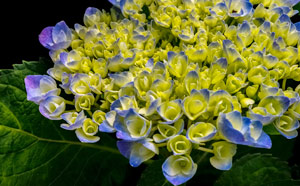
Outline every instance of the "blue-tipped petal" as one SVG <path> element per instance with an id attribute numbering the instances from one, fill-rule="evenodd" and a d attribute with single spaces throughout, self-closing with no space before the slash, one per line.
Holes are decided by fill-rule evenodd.
<path id="1" fill-rule="evenodd" d="M 116 130 L 108 124 L 108 123 L 106 120 L 102 122 L 99 126 L 99 131 L 103 132 L 110 133 L 116 132 Z"/>
<path id="2" fill-rule="evenodd" d="M 253 10 L 253 5 L 248 1 L 250 0 L 226 0 L 225 3 L 226 3 L 229 10 L 228 11 L 228 15 L 231 17 L 242 17 L 246 16 L 252 12 Z"/>
<path id="3" fill-rule="evenodd" d="M 242 144 L 245 142 L 245 138 L 243 133 L 242 132 L 234 128 L 230 120 L 229 121 L 227 117 L 226 119 L 226 114 L 220 113 L 217 123 L 218 130 L 223 137 L 227 140 L 234 143 L 238 144 Z M 238 115 L 240 116 L 240 120 L 236 119 L 236 122 L 241 122 L 236 124 L 243 125 L 241 115 Z M 239 117 L 238 116 L 234 116 L 237 117 Z M 233 111 L 236 112 L 238 111 Z M 247 125 L 246 123 L 245 125 Z"/>
<path id="4" fill-rule="evenodd" d="M 133 77 L 132 73 L 124 71 L 124 72 L 117 73 L 113 73 L 109 74 L 109 77 L 114 80 L 114 84 L 120 87 L 121 87 L 127 84 L 128 83 L 133 81 Z"/>
<path id="5" fill-rule="evenodd" d="M 220 159 L 215 157 L 211 157 L 210 159 L 210 163 L 217 169 L 222 170 L 229 170 L 232 166 L 232 159 Z"/>
<path id="6" fill-rule="evenodd" d="M 297 130 L 300 126 L 298 119 L 296 118 L 284 115 L 276 120 L 275 119 L 274 125 L 275 127 L 285 138 L 290 139 L 297 137 L 298 133 Z M 282 122 L 280 121 L 283 120 Z"/>
<path id="7" fill-rule="evenodd" d="M 117 144 L 117 146 L 122 155 L 129 159 L 129 162 L 132 167 L 138 167 L 141 163 L 150 159 L 155 155 L 155 152 L 151 151 L 153 150 L 152 146 L 154 145 L 155 146 L 153 143 L 149 142 L 141 141 L 143 142 L 136 142 L 122 141 L 118 141 Z M 158 152 L 158 149 L 156 149 L 154 150 Z"/>
<path id="8" fill-rule="evenodd" d="M 168 61 L 174 60 L 173 59 L 176 55 L 176 53 L 172 51 L 170 51 L 167 53 Z"/>
<path id="9" fill-rule="evenodd" d="M 300 22 L 298 22 L 293 24 L 295 25 L 297 31 L 300 31 Z"/>
<path id="10" fill-rule="evenodd" d="M 247 144 L 245 145 L 249 145 L 255 147 L 261 148 L 265 148 L 270 149 L 272 145 L 272 142 L 270 138 L 263 130 L 263 126 L 261 122 L 259 121 L 253 121 L 250 126 L 250 129 L 247 138 Z"/>

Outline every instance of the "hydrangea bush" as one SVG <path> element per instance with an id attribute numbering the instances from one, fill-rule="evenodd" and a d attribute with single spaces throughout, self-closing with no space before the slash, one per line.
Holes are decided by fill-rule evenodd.
<path id="1" fill-rule="evenodd" d="M 89 7 L 84 14 L 84 25 L 76 24 L 73 30 L 63 21 L 44 29 L 39 36 L 40 43 L 48 50 L 54 66 L 47 71 L 48 75 L 30 75 L 25 78 L 27 99 L 39 105 L 40 114 L 51 120 L 64 120 L 61 125 L 62 129 L 74 131 L 79 140 L 84 143 L 97 143 L 100 139 L 98 132 L 115 133 L 117 140 L 117 146 L 121 154 L 127 158 L 131 166 L 136 167 L 158 154 L 163 148 L 169 150 L 169 156 L 162 165 L 162 172 L 166 179 L 174 185 L 179 185 L 188 181 L 196 174 L 197 166 L 190 155 L 192 151 L 201 151 L 210 153 L 210 164 L 218 170 L 229 170 L 232 166 L 232 160 L 239 145 L 270 149 L 273 145 L 269 135 L 280 134 L 289 139 L 297 137 L 300 117 L 300 87 L 287 87 L 287 80 L 300 81 L 300 23 L 292 23 L 290 18 L 299 12 L 292 8 L 300 0 L 141 0 L 108 0 L 115 6 L 108 12 Z"/>

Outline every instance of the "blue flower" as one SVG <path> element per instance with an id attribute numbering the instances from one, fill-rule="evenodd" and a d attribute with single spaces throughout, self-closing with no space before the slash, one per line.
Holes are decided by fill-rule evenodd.
<path id="1" fill-rule="evenodd" d="M 106 119 L 99 125 L 99 131 L 103 132 L 112 133 L 116 131 L 115 127 L 114 129 L 114 124 L 116 117 L 116 112 L 114 111 L 110 111 L 106 113 L 105 116 Z"/>
<path id="2" fill-rule="evenodd" d="M 188 58 L 183 51 L 177 54 L 174 52 L 170 51 L 169 53 L 168 51 L 168 69 L 170 73 L 178 78 L 183 77 L 185 75 L 186 75 L 188 64 Z"/>
<path id="3" fill-rule="evenodd" d="M 81 127 L 83 123 L 83 122 L 86 118 L 85 114 L 84 116 L 84 111 L 79 112 L 81 113 L 73 112 L 68 112 L 61 115 L 61 118 L 67 122 L 67 124 L 61 124 L 60 127 L 67 130 L 74 130 Z"/>
<path id="4" fill-rule="evenodd" d="M 198 122 L 196 123 L 191 125 L 188 129 L 186 135 L 189 140 L 194 143 L 199 144 L 203 142 L 209 141 L 210 140 L 215 136 L 217 132 L 216 127 L 212 124 L 210 123 Z"/>
<path id="5" fill-rule="evenodd" d="M 157 112 L 165 121 L 159 123 L 166 124 L 171 124 L 176 122 L 183 114 L 181 107 L 182 106 L 182 102 L 180 99 L 176 99 L 178 100 L 168 101 L 163 103 L 157 108 Z"/>
<path id="6" fill-rule="evenodd" d="M 178 135 L 182 133 L 184 128 L 184 121 L 183 119 L 179 119 L 178 121 L 174 123 L 174 126 L 170 125 L 162 124 L 158 124 L 157 126 L 159 133 L 160 134 L 155 134 L 153 135 L 153 139 L 156 143 L 160 143 L 164 142 L 168 140 L 172 137 Z"/>
<path id="7" fill-rule="evenodd" d="M 234 112 L 226 113 L 228 114 L 221 113 L 218 118 L 217 123 L 217 127 L 219 131 L 221 136 L 228 141 L 237 144 L 252 146 L 262 148 L 271 148 L 272 143 L 270 137 L 262 130 L 263 124 L 259 121 L 250 121 L 252 120 L 246 117 L 242 117 L 241 113 L 237 111 L 232 111 Z"/>
<path id="8" fill-rule="evenodd" d="M 195 174 L 197 169 L 197 164 L 194 163 L 192 159 L 189 155 L 172 155 L 167 158 L 165 162 L 163 163 L 162 168 L 163 173 L 167 180 L 173 184 L 174 185 L 179 185 L 184 183 L 191 179 Z"/>
<path id="9" fill-rule="evenodd" d="M 135 141 L 136 142 L 122 140 L 117 142 L 117 146 L 122 155 L 129 159 L 129 162 L 132 167 L 138 167 L 141 163 L 150 159 L 156 154 L 159 154 L 159 150 L 157 146 L 152 142 L 148 139 L 143 139 L 145 140 Z"/>
<path id="10" fill-rule="evenodd" d="M 100 137 L 94 135 L 98 132 L 98 125 L 89 118 L 86 118 L 83 123 L 81 128 L 76 129 L 75 133 L 79 140 L 84 143 L 95 143 L 99 141 L 100 139 Z"/>
<path id="11" fill-rule="evenodd" d="M 70 45 L 72 40 L 72 33 L 70 29 L 63 20 L 54 26 L 48 27 L 42 30 L 41 34 L 39 36 L 39 40 L 42 45 L 47 48 L 51 50 L 67 49 Z"/>
<path id="12" fill-rule="evenodd" d="M 115 119 L 114 126 L 114 127 L 117 131 L 116 135 L 118 139 L 121 139 L 129 141 L 136 141 L 144 139 L 150 134 L 152 123 L 141 116 L 132 108 L 130 108 L 126 114 L 125 117 L 122 117 L 117 114 Z"/>
<path id="13" fill-rule="evenodd" d="M 66 106 L 65 101 L 62 97 L 58 96 L 50 96 L 48 97 L 40 103 L 39 108 L 40 113 L 45 117 L 51 120 L 61 120 L 61 115 L 65 110 Z"/>
<path id="14" fill-rule="evenodd" d="M 278 132 L 282 134 L 285 138 L 290 139 L 297 137 L 298 134 L 297 129 L 300 127 L 298 119 L 292 116 L 284 115 L 279 118 L 275 120 L 274 125 Z"/>
<path id="15" fill-rule="evenodd" d="M 64 66 L 70 70 L 70 71 L 75 72 L 79 70 L 81 66 L 80 65 L 82 57 L 81 58 L 80 53 L 74 50 L 70 51 L 69 53 L 65 52 L 60 53 L 60 60 Z"/>
<path id="16" fill-rule="evenodd" d="M 117 112 L 120 116 L 125 117 L 129 110 L 130 109 L 135 109 L 133 110 L 138 111 L 138 104 L 136 100 L 135 96 L 123 96 L 118 99 L 111 104 L 110 110 L 113 110 Z"/>
<path id="17" fill-rule="evenodd" d="M 202 114 L 207 111 L 208 104 L 209 102 L 209 98 L 210 94 L 208 89 L 204 89 L 198 90 L 193 89 L 191 92 L 191 95 L 185 98 L 183 102 L 183 110 L 185 114 L 189 119 L 194 121 L 196 119 Z"/>
<path id="18" fill-rule="evenodd" d="M 225 2 L 228 8 L 228 15 L 231 17 L 243 17 L 249 14 L 253 11 L 253 7 L 249 0 L 225 0 Z"/>

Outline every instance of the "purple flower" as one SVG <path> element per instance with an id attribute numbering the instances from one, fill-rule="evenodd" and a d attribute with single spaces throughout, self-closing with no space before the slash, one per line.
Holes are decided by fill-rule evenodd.
<path id="1" fill-rule="evenodd" d="M 25 84 L 27 95 L 27 100 L 35 102 L 37 104 L 38 104 L 43 100 L 50 96 L 56 96 L 60 94 L 61 90 L 57 88 L 57 86 L 55 80 L 49 76 L 45 75 L 27 75 L 25 79 Z"/>
<path id="2" fill-rule="evenodd" d="M 51 120 L 59 120 L 61 119 L 61 115 L 65 110 L 66 106 L 65 101 L 62 97 L 58 96 L 50 96 L 48 97 L 40 103 L 39 110 L 42 115 L 47 118 Z"/>
<path id="3" fill-rule="evenodd" d="M 46 48 L 50 50 L 54 50 L 65 49 L 69 47 L 71 43 L 72 39 L 72 33 L 70 29 L 66 24 L 64 21 L 62 21 L 58 23 L 53 27 L 54 26 L 47 27 L 43 29 L 39 36 L 39 40 L 42 45 Z"/>

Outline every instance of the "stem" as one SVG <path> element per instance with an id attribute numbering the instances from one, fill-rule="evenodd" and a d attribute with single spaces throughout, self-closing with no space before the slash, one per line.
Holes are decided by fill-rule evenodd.
<path id="1" fill-rule="evenodd" d="M 285 90 L 286 86 L 286 84 L 287 78 L 284 78 L 282 84 L 282 90 Z"/>
<path id="2" fill-rule="evenodd" d="M 153 127 L 152 126 L 151 132 L 153 132 L 157 130 L 157 126 Z"/>
<path id="3" fill-rule="evenodd" d="M 90 116 L 91 118 L 93 114 L 90 110 L 89 110 L 86 110 L 87 112 Z"/>
<path id="4" fill-rule="evenodd" d="M 96 98 L 95 99 L 95 105 L 96 103 L 99 99 L 100 98 L 100 94 L 97 94 Z"/>
<path id="5" fill-rule="evenodd" d="M 188 122 L 187 128 L 188 130 L 191 125 L 192 123 L 192 120 L 189 119 Z"/>
<path id="6" fill-rule="evenodd" d="M 99 104 L 95 102 L 94 105 L 99 108 L 100 108 L 100 105 Z"/>
<path id="7" fill-rule="evenodd" d="M 167 143 L 159 143 L 161 144 L 156 144 L 157 147 L 163 147 L 167 145 Z"/>
<path id="8" fill-rule="evenodd" d="M 150 160 L 152 159 L 148 160 L 142 163 L 144 163 L 144 164 L 148 165 L 152 164 L 155 160 Z"/>
<path id="9" fill-rule="evenodd" d="M 74 105 L 73 101 L 71 101 L 65 100 L 65 103 L 70 105 Z"/>
<path id="10" fill-rule="evenodd" d="M 65 111 L 65 113 L 74 112 L 76 112 L 75 108 L 74 110 L 69 110 Z"/>
<path id="11" fill-rule="evenodd" d="M 210 153 L 214 153 L 215 152 L 211 149 L 206 148 L 204 147 L 200 147 L 200 146 L 196 149 Z"/>

